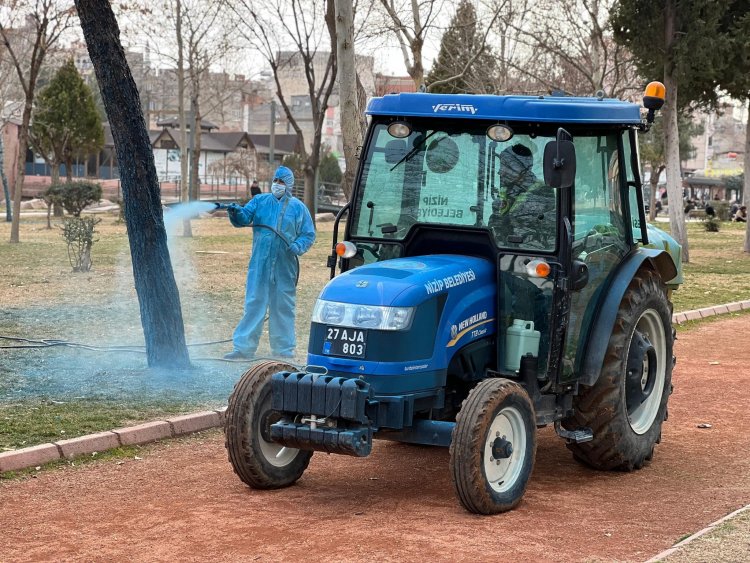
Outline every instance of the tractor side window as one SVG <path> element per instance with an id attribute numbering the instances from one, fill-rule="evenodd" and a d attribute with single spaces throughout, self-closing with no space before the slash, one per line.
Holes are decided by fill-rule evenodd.
<path id="1" fill-rule="evenodd" d="M 629 249 L 626 235 L 625 216 L 622 208 L 621 187 L 620 162 L 616 134 L 586 137 L 580 136 L 575 138 L 577 164 L 574 199 L 574 239 L 572 257 L 585 263 L 589 271 L 589 281 L 583 289 L 572 294 L 562 378 L 572 378 L 579 342 L 585 342 L 588 327 L 595 312 L 599 294 L 606 286 L 607 279 Z"/>
<path id="2" fill-rule="evenodd" d="M 635 185 L 636 181 L 634 171 L 632 165 L 632 149 L 629 136 L 629 131 L 622 132 L 623 154 L 623 162 L 626 172 L 626 179 L 629 184 L 627 189 L 629 206 L 629 214 L 633 240 L 636 241 L 642 241 L 642 233 L 641 229 L 639 208 L 636 189 Z M 634 150 L 638 151 L 637 141 L 638 137 L 636 134 L 635 139 L 636 145 Z M 639 157 L 636 161 L 640 162 Z"/>

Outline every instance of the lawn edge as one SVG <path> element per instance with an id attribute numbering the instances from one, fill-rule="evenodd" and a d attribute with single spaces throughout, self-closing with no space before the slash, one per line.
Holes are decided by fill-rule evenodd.
<path id="1" fill-rule="evenodd" d="M 742 513 L 746 511 L 750 510 L 750 503 L 728 514 L 695 533 L 682 540 L 648 560 L 644 563 L 657 563 L 664 560 L 695 540 L 711 532 L 718 527 Z"/>

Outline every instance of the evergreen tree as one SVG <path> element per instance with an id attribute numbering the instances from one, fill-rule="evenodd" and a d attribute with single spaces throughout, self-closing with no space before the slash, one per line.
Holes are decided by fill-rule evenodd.
<path id="1" fill-rule="evenodd" d="M 319 171 L 319 179 L 321 183 L 339 184 L 342 179 L 342 172 L 339 165 L 337 157 L 331 152 L 327 151 L 321 159 Z"/>
<path id="2" fill-rule="evenodd" d="M 675 204 L 682 201 L 682 186 L 678 134 L 678 115 L 691 105 L 713 106 L 716 102 L 718 81 L 725 68 L 729 43 L 721 25 L 727 10 L 727 3 L 714 0 L 620 0 L 613 13 L 611 20 L 616 41 L 629 49 L 632 53 L 640 74 L 651 79 L 663 79 L 667 91 L 664 109 L 664 130 L 668 195 L 670 200 L 669 212 L 671 233 L 683 247 L 682 256 L 684 262 L 689 262 L 689 251 L 683 206 Z"/>
<path id="3" fill-rule="evenodd" d="M 730 42 L 729 59 L 724 72 L 719 81 L 722 89 L 727 91 L 731 96 L 746 103 L 750 103 L 750 0 L 735 0 L 730 3 L 722 23 L 723 29 L 727 33 Z M 750 169 L 750 118 L 746 126 L 746 135 L 744 159 L 744 171 Z M 750 174 L 745 174 L 743 178 L 743 204 L 750 207 Z M 747 223 L 744 244 L 744 251 L 750 253 L 750 223 Z"/>
<path id="4" fill-rule="evenodd" d="M 649 131 L 641 134 L 639 139 L 640 157 L 642 164 L 648 165 L 650 170 L 650 182 L 651 186 L 649 200 L 649 211 L 650 221 L 656 217 L 656 192 L 659 178 L 666 167 L 666 154 L 664 138 L 663 116 L 657 116 L 653 126 Z M 684 161 L 695 157 L 696 149 L 693 143 L 693 138 L 703 134 L 704 130 L 703 124 L 694 122 L 688 115 L 679 115 L 678 121 L 680 158 Z"/>
<path id="5" fill-rule="evenodd" d="M 104 146 L 104 135 L 102 122 L 91 91 L 80 75 L 71 58 L 58 70 L 49 83 L 38 95 L 31 131 L 31 137 L 35 148 L 51 164 L 53 184 L 57 183 L 60 164 L 65 164 L 68 183 L 72 180 L 72 166 L 75 159 L 80 156 L 84 157 L 92 153 L 98 152 Z"/>
<path id="6" fill-rule="evenodd" d="M 428 91 L 435 93 L 494 93 L 497 64 L 486 43 L 486 32 L 479 27 L 474 6 L 467 0 L 462 0 L 448 28 L 442 37 L 440 51 L 426 80 Z"/>

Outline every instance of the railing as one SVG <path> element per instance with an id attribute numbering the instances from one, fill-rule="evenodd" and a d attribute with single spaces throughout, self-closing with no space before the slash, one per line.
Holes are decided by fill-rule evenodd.
<path id="1" fill-rule="evenodd" d="M 210 178 L 200 184 L 200 200 L 230 200 L 239 201 L 246 200 L 249 196 L 249 186 L 244 178 L 227 178 L 228 182 Z M 321 212 L 336 212 L 346 204 L 347 200 L 339 184 L 327 183 L 320 183 L 317 190 L 317 209 Z M 24 199 L 41 198 L 51 183 L 51 178 L 47 176 L 26 176 L 22 195 Z M 173 203 L 180 200 L 181 184 L 178 177 L 171 180 L 161 181 L 160 186 L 161 198 L 166 203 Z M 112 201 L 117 201 L 122 199 L 120 179 L 105 180 L 99 179 L 89 179 L 102 185 L 103 198 Z M 304 199 L 304 184 L 300 183 L 293 188 L 293 194 L 300 199 Z M 268 184 L 264 182 L 260 185 L 263 191 L 268 191 Z"/>

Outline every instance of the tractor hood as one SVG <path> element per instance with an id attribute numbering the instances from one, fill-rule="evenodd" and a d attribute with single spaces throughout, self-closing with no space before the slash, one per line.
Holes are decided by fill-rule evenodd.
<path id="1" fill-rule="evenodd" d="M 467 293 L 479 287 L 493 284 L 494 270 L 492 264 L 484 259 L 459 255 L 431 255 L 412 258 L 398 258 L 362 266 L 346 272 L 332 279 L 325 288 L 320 297 L 325 300 L 365 305 L 390 306 L 416 306 L 430 297 L 437 296 L 453 288 L 459 288 Z"/>

